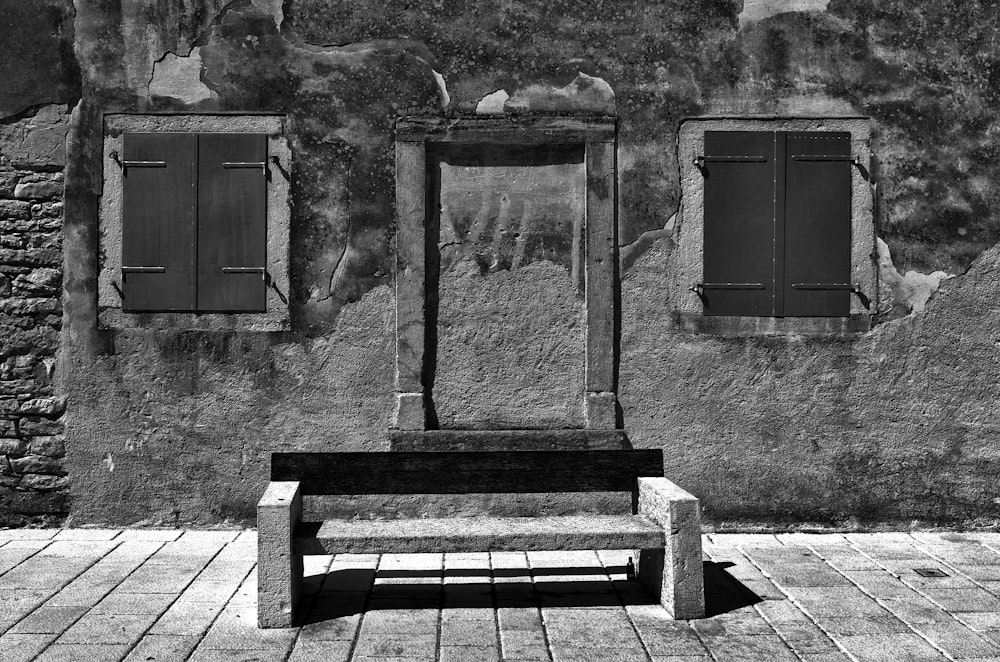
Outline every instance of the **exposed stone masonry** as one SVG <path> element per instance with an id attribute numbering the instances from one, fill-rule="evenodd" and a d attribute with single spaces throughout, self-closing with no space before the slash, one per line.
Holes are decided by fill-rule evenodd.
<path id="1" fill-rule="evenodd" d="M 68 479 L 62 463 L 65 452 L 63 415 L 66 407 L 65 397 L 57 395 L 53 380 L 61 326 L 62 305 L 63 173 L 47 171 L 58 165 L 35 161 L 28 166 L 17 162 L 5 158 L 0 163 L 0 526 L 61 518 L 67 511 Z"/>

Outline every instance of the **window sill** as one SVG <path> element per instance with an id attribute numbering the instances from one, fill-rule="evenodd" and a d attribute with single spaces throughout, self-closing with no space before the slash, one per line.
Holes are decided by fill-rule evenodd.
<path id="1" fill-rule="evenodd" d="M 707 316 L 697 313 L 674 311 L 673 320 L 676 327 L 685 333 L 713 335 L 725 337 L 736 336 L 839 336 L 863 334 L 871 329 L 871 315 L 867 313 L 853 314 L 847 317 L 788 317 L 782 318 L 766 317 L 718 316 Z"/>
<path id="2" fill-rule="evenodd" d="M 186 331 L 192 330 L 205 331 L 240 331 L 263 332 L 286 331 L 290 329 L 287 309 L 261 313 L 213 313 L 201 314 L 181 312 L 137 313 L 124 312 L 119 308 L 105 308 L 100 310 L 98 317 L 99 324 L 101 328 Z"/>

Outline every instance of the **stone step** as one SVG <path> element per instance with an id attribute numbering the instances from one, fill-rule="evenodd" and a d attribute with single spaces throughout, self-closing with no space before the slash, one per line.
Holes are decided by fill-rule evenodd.
<path id="1" fill-rule="evenodd" d="M 431 518 L 386 520 L 332 520 L 321 523 L 301 523 L 296 530 L 295 542 L 297 554 L 466 552 L 507 551 L 547 551 L 601 549 L 662 549 L 665 543 L 663 528 L 646 517 L 633 515 L 573 515 L 569 516 L 528 517 Z"/>

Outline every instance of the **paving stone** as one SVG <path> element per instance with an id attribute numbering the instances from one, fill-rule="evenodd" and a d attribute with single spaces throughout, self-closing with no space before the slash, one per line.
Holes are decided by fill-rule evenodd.
<path id="1" fill-rule="evenodd" d="M 495 646 L 491 647 L 487 646 L 459 646 L 443 645 L 440 650 L 440 662 L 498 662 L 499 658 L 499 649 Z"/>
<path id="2" fill-rule="evenodd" d="M 338 615 L 324 618 L 322 610 L 318 615 L 315 611 L 306 618 L 306 624 L 301 627 L 299 641 L 352 641 L 358 631 L 362 616 L 361 614 Z"/>
<path id="3" fill-rule="evenodd" d="M 873 545 L 855 545 L 855 548 L 878 562 L 883 563 L 889 561 L 915 561 L 924 562 L 933 561 L 933 558 L 925 551 L 915 545 L 907 544 L 875 544 Z"/>
<path id="4" fill-rule="evenodd" d="M 0 575 L 4 574 L 35 554 L 48 544 L 48 541 L 32 541 L 18 541 L 19 544 L 12 543 L 4 545 L 0 550 Z"/>
<path id="5" fill-rule="evenodd" d="M 508 630 L 539 631 L 543 629 L 541 613 L 538 608 L 532 607 L 504 607 L 497 609 L 497 614 L 500 630 Z"/>
<path id="6" fill-rule="evenodd" d="M 885 613 L 884 609 L 874 600 L 863 593 L 855 587 L 796 587 L 789 589 L 789 592 L 808 614 L 814 618 L 835 617 L 877 616 Z"/>
<path id="7" fill-rule="evenodd" d="M 950 566 L 963 575 L 977 582 L 989 581 L 990 582 L 1000 582 L 1000 565 L 969 565 L 953 563 Z"/>
<path id="8" fill-rule="evenodd" d="M 892 634 L 890 635 L 860 635 L 839 637 L 838 641 L 850 655 L 854 656 L 859 662 L 945 662 L 946 658 L 923 639 L 915 634 Z"/>
<path id="9" fill-rule="evenodd" d="M 769 580 L 765 579 L 749 580 L 740 580 L 743 587 L 753 595 L 762 600 L 787 600 L 787 594 Z"/>
<path id="10" fill-rule="evenodd" d="M 57 643 L 66 644 L 135 644 L 156 619 L 154 614 L 131 615 L 104 614 L 86 614 L 64 633 L 60 637 Z"/>
<path id="11" fill-rule="evenodd" d="M 117 539 L 123 541 L 142 541 L 169 542 L 177 540 L 184 532 L 182 529 L 123 529 Z"/>
<path id="12" fill-rule="evenodd" d="M 78 560 L 86 558 L 93 562 L 111 553 L 121 543 L 113 540 L 66 540 L 54 539 L 45 548 L 39 551 L 38 556 L 43 557 L 64 557 Z"/>
<path id="13" fill-rule="evenodd" d="M 922 548 L 932 555 L 945 559 L 952 564 L 977 565 L 1000 565 L 1000 552 L 986 546 L 977 543 L 973 544 L 952 544 L 924 545 Z"/>
<path id="14" fill-rule="evenodd" d="M 62 588 L 96 561 L 92 558 L 84 558 L 74 559 L 49 556 L 40 556 L 41 552 L 24 561 L 0 577 L 0 589 L 23 589 Z"/>
<path id="15" fill-rule="evenodd" d="M 926 589 L 973 589 L 977 587 L 975 582 L 968 578 L 954 574 L 955 571 L 949 568 L 941 568 L 946 572 L 950 572 L 950 576 L 944 577 L 924 577 L 918 574 L 913 569 L 908 569 L 904 572 L 898 572 L 901 581 L 917 590 L 922 591 Z M 937 564 L 932 567 L 941 567 L 941 564 Z"/>
<path id="16" fill-rule="evenodd" d="M 117 614 L 122 615 L 163 614 L 176 598 L 175 594 L 149 593 L 126 593 L 114 590 L 102 599 L 89 613 L 94 614 Z"/>
<path id="17" fill-rule="evenodd" d="M 301 637 L 295 644 L 288 662 L 349 662 L 352 643 L 350 640 L 316 641 L 302 640 Z"/>
<path id="18" fill-rule="evenodd" d="M 501 649 L 504 659 L 514 660 L 531 659 L 549 659 L 547 643 L 543 632 L 531 630 L 506 630 L 501 628 L 500 634 L 501 644 Z"/>
<path id="19" fill-rule="evenodd" d="M 771 624 L 787 622 L 800 622 L 804 621 L 811 622 L 811 619 L 796 605 L 787 599 L 785 600 L 766 600 L 758 603 L 752 606 Z"/>
<path id="20" fill-rule="evenodd" d="M 707 642 L 712 655 L 720 662 L 746 662 L 767 660 L 769 662 L 798 662 L 798 658 L 786 644 L 776 635 L 733 635 L 724 637 L 714 637 Z"/>
<path id="21" fill-rule="evenodd" d="M 195 530 L 185 530 L 181 537 L 177 540 L 178 544 L 182 544 L 190 549 L 194 549 L 200 547 L 221 547 L 226 544 L 234 541 L 242 532 L 238 530 L 199 531 Z"/>
<path id="22" fill-rule="evenodd" d="M 849 542 L 842 534 L 834 533 L 782 533 L 775 536 L 780 542 L 786 545 L 794 545 L 811 546 L 815 544 L 848 546 Z"/>
<path id="23" fill-rule="evenodd" d="M 81 528 L 76 529 L 61 529 L 53 538 L 53 540 L 103 541 L 109 541 L 117 537 L 121 533 L 121 529 Z"/>
<path id="24" fill-rule="evenodd" d="M 34 659 L 56 638 L 56 634 L 14 634 L 8 633 L 0 636 L 0 651 L 2 651 L 4 662 L 28 662 Z"/>
<path id="25" fill-rule="evenodd" d="M 672 655 L 668 656 L 660 656 L 654 655 L 650 658 L 652 662 L 713 662 L 712 658 L 706 654 L 707 655 L 684 655 L 676 656 Z"/>
<path id="26" fill-rule="evenodd" d="M 257 627 L 257 609 L 251 605 L 235 606 L 231 604 L 225 607 L 215 620 L 199 647 L 217 649 L 250 649 L 290 647 L 294 641 L 297 633 L 294 629 L 261 629 Z"/>
<path id="27" fill-rule="evenodd" d="M 932 588 L 921 589 L 922 593 L 944 609 L 955 613 L 977 611 L 1000 611 L 1000 599 L 986 591 L 979 588 L 936 589 Z"/>
<path id="28" fill-rule="evenodd" d="M 803 662 L 853 662 L 851 659 L 841 652 L 829 651 L 828 652 L 816 653 L 805 653 L 799 654 Z"/>
<path id="29" fill-rule="evenodd" d="M 69 661 L 104 662 L 119 662 L 129 650 L 129 646 L 118 644 L 67 644 L 55 643 L 47 648 L 41 655 L 35 658 L 35 662 L 65 662 Z"/>
<path id="30" fill-rule="evenodd" d="M 457 608 L 456 609 L 442 610 L 441 615 L 442 622 L 461 621 L 479 621 L 486 620 L 492 623 L 497 619 L 497 613 L 492 609 L 485 609 L 469 608 L 465 609 Z"/>
<path id="31" fill-rule="evenodd" d="M 47 602 L 47 606 L 82 606 L 91 607 L 97 604 L 102 598 L 116 587 L 120 580 L 96 580 L 92 581 L 86 578 L 87 572 L 79 577 L 53 595 Z"/>
<path id="32" fill-rule="evenodd" d="M 0 589 L 0 632 L 5 631 L 37 608 L 51 595 L 52 591 L 36 589 Z"/>
<path id="33" fill-rule="evenodd" d="M 647 662 L 649 658 L 641 648 L 634 650 L 618 648 L 596 647 L 580 647 L 552 646 L 552 654 L 554 662 L 591 662 L 598 660 L 605 662 Z"/>
<path id="34" fill-rule="evenodd" d="M 963 624 L 954 621 L 950 623 L 933 623 L 916 625 L 915 629 L 932 643 L 949 655 L 956 658 L 981 657 L 1000 657 L 1000 646 L 979 636 Z"/>
<path id="35" fill-rule="evenodd" d="M 494 647 L 498 645 L 497 629 L 493 621 L 445 621 L 441 622 L 440 637 L 442 646 L 463 646 Z"/>
<path id="36" fill-rule="evenodd" d="M 718 637 L 736 635 L 765 635 L 774 634 L 774 628 L 752 607 L 746 607 L 739 610 L 717 615 L 709 618 L 692 621 L 692 625 L 701 637 Z"/>
<path id="37" fill-rule="evenodd" d="M 812 546 L 813 551 L 825 561 L 840 571 L 855 570 L 883 570 L 882 566 L 872 559 L 853 548 L 840 545 L 817 545 Z"/>
<path id="38" fill-rule="evenodd" d="M 9 630 L 9 634 L 59 634 L 67 629 L 87 611 L 87 607 L 69 606 L 47 606 L 43 605 L 34 610 Z"/>
<path id="39" fill-rule="evenodd" d="M 954 615 L 957 619 L 973 630 L 978 632 L 993 631 L 1000 631 L 1000 613 L 996 612 L 965 612 Z"/>
<path id="40" fill-rule="evenodd" d="M 779 636 L 797 653 L 819 653 L 838 650 L 834 642 L 829 636 L 813 623 L 806 621 L 785 621 L 778 623 L 773 623 L 774 627 Z"/>
<path id="41" fill-rule="evenodd" d="M 750 545 L 753 547 L 762 547 L 783 546 L 783 544 L 777 537 L 772 534 L 710 534 L 709 537 L 712 543 L 720 547 L 727 547 L 734 548 L 738 546 Z"/>
<path id="42" fill-rule="evenodd" d="M 891 613 L 901 620 L 911 625 L 917 623 L 950 622 L 954 617 L 922 596 L 918 599 L 888 599 L 881 601 Z"/>
<path id="43" fill-rule="evenodd" d="M 846 533 L 842 536 L 853 544 L 865 546 L 912 545 L 918 541 L 908 532 L 881 532 L 879 533 Z"/>
<path id="44" fill-rule="evenodd" d="M 851 617 L 821 617 L 816 620 L 822 628 L 836 637 L 842 635 L 869 634 L 903 634 L 911 632 L 910 626 L 888 612 L 882 614 Z"/>
<path id="45" fill-rule="evenodd" d="M 184 589 L 183 597 L 189 600 L 201 602 L 227 602 L 236 592 L 239 588 L 239 581 L 204 581 L 200 576 Z M 170 594 L 146 594 L 165 596 Z"/>
<path id="46" fill-rule="evenodd" d="M 792 564 L 768 569 L 765 574 L 769 575 L 771 581 L 780 586 L 851 586 L 851 581 L 846 577 L 829 566 L 820 562 L 805 564 Z"/>
<path id="47" fill-rule="evenodd" d="M 676 656 L 701 655 L 708 654 L 705 646 L 690 625 L 683 621 L 659 621 L 639 618 L 634 620 L 635 627 L 644 645 L 652 656 Z"/>
<path id="48" fill-rule="evenodd" d="M 435 609 L 388 609 L 386 610 L 368 611 L 363 616 L 361 626 L 361 637 L 370 634 L 380 635 L 385 634 L 415 634 L 436 633 L 441 613 Z"/>
<path id="49" fill-rule="evenodd" d="M 150 630 L 151 634 L 195 636 L 204 634 L 224 607 L 222 604 L 214 602 L 202 603 L 195 603 L 178 600 L 156 621 Z"/>
<path id="50" fill-rule="evenodd" d="M 122 662 L 173 662 L 186 659 L 189 654 L 194 650 L 200 639 L 196 636 L 187 636 L 152 634 L 146 634 Z"/>
<path id="51" fill-rule="evenodd" d="M 58 533 L 58 529 L 40 529 L 22 528 L 20 529 L 0 529 L 0 541 L 4 542 L 14 540 L 50 540 Z"/>
<path id="52" fill-rule="evenodd" d="M 233 647 L 216 649 L 199 646 L 186 662 L 271 662 L 284 659 L 291 648 L 291 642 L 284 646 L 278 646 L 262 649 L 252 649 Z"/>
<path id="53" fill-rule="evenodd" d="M 402 657 L 417 657 L 426 656 L 434 658 L 437 648 L 437 633 L 414 633 L 386 633 L 375 636 L 366 636 L 362 633 L 355 647 L 354 658 L 395 656 Z"/>
<path id="54" fill-rule="evenodd" d="M 860 587 L 866 593 L 876 598 L 919 599 L 919 595 L 915 593 L 914 589 L 906 585 L 897 577 L 885 571 L 850 571 L 844 571 L 845 576 Z"/>

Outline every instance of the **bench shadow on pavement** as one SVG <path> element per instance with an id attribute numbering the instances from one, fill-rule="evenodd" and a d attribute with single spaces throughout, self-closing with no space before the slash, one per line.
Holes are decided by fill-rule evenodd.
<path id="1" fill-rule="evenodd" d="M 734 566 L 732 562 L 713 562 L 703 561 L 706 605 L 706 617 L 711 617 L 733 611 L 762 602 L 763 599 L 727 572 L 726 568 Z"/>
<path id="2" fill-rule="evenodd" d="M 617 607 L 636 605 L 655 605 L 658 601 L 633 577 L 626 578 L 626 566 L 610 566 L 606 568 L 563 567 L 524 569 L 504 569 L 392 570 L 346 569 L 306 578 L 303 585 L 308 606 L 300 625 L 314 624 L 376 610 L 473 608 L 486 609 L 513 607 Z M 718 615 L 760 602 L 761 598 L 725 571 L 730 563 L 704 562 L 707 616 Z M 399 583 L 374 583 L 376 579 L 394 581 Z M 609 574 L 611 581 L 594 577 Z M 495 583 L 488 583 L 491 575 Z"/>

